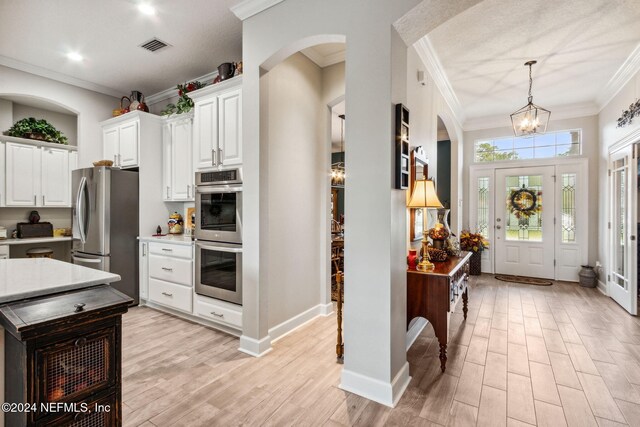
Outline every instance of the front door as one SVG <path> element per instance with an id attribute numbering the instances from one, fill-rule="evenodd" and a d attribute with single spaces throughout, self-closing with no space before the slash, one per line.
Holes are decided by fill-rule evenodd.
<path id="1" fill-rule="evenodd" d="M 496 169 L 495 228 L 495 274 L 504 274 L 555 279 L 554 206 L 555 199 L 554 188 L 555 166 L 543 166 L 520 168 Z"/>
<path id="2" fill-rule="evenodd" d="M 637 168 L 632 155 L 633 146 L 628 146 L 610 155 L 610 182 L 611 188 L 610 221 L 608 225 L 610 237 L 611 263 L 608 279 L 608 289 L 611 297 L 633 315 L 637 315 L 637 288 L 634 257 L 636 253 L 636 225 L 634 204 L 636 199 L 637 186 L 635 182 L 637 175 Z"/>

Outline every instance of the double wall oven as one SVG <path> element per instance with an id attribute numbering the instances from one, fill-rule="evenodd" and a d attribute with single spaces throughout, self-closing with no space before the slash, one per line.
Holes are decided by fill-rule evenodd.
<path id="1" fill-rule="evenodd" d="M 242 184 L 241 173 L 239 169 L 222 171 L 196 172 L 196 227 L 195 231 L 196 245 L 196 293 L 242 305 Z"/>

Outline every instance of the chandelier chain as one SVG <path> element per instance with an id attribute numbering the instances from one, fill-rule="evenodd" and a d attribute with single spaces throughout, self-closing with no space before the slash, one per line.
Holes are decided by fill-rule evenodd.
<path id="1" fill-rule="evenodd" d="M 528 102 L 532 102 L 532 65 L 534 65 L 530 63 L 529 66 L 529 85 L 528 98 Z"/>

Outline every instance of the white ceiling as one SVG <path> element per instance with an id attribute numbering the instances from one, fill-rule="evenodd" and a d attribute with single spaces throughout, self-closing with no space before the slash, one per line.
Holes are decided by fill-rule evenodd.
<path id="1" fill-rule="evenodd" d="M 166 0 L 149 0 L 157 9 L 156 16 L 145 16 L 138 11 L 139 0 L 104 0 L 98 1 L 76 0 L 23 0 L 17 1 L 1 0 L 0 5 L 0 63 L 15 65 L 21 63 L 39 67 L 112 89 L 117 93 L 127 94 L 132 90 L 138 90 L 148 95 L 167 89 L 177 84 L 211 72 L 221 63 L 242 60 L 242 29 L 240 20 L 228 9 L 239 0 L 191 0 L 185 3 Z M 138 46 L 155 36 L 173 46 L 151 53 Z M 79 63 L 70 61 L 65 55 L 71 50 L 79 52 L 85 59 Z"/>
<path id="2" fill-rule="evenodd" d="M 528 69 L 522 65 L 533 58 L 539 62 L 533 68 L 533 92 L 534 102 L 546 108 L 556 107 L 579 103 L 596 103 L 598 97 L 640 42 L 640 0 L 540 0 L 525 2 L 513 0 L 485 0 L 436 28 L 426 36 L 463 111 L 466 120 L 509 113 L 527 104 Z"/>
<path id="3" fill-rule="evenodd" d="M 304 49 L 301 52 L 315 63 L 322 68 L 342 62 L 345 60 L 346 46 L 344 43 L 327 43 L 318 45 Z"/>

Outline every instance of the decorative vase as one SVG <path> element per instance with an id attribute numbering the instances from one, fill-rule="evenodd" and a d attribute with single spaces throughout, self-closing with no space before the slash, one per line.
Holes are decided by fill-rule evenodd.
<path id="1" fill-rule="evenodd" d="M 236 63 L 225 63 L 221 64 L 217 67 L 220 79 L 222 81 L 223 81 L 230 78 L 234 76 L 236 68 Z"/>
<path id="2" fill-rule="evenodd" d="M 597 286 L 597 275 L 592 266 L 586 265 L 582 265 L 579 274 L 579 282 L 582 287 L 593 288 Z"/>
<path id="3" fill-rule="evenodd" d="M 445 246 L 445 240 L 439 239 L 432 239 L 432 247 L 436 248 L 437 249 L 444 250 Z"/>
<path id="4" fill-rule="evenodd" d="M 469 274 L 472 275 L 481 275 L 481 252 L 472 252 L 469 263 Z"/>
<path id="5" fill-rule="evenodd" d="M 409 254 L 407 257 L 407 264 L 409 269 L 412 270 L 416 270 L 417 264 L 418 264 L 420 260 L 418 255 L 417 254 L 417 250 L 413 249 L 411 249 L 410 251 L 409 249 Z"/>
<path id="6" fill-rule="evenodd" d="M 450 235 L 451 235 L 451 231 L 450 227 L 448 223 L 448 220 L 450 209 L 446 208 L 441 208 L 437 210 L 437 218 L 438 222 L 442 224 L 449 234 Z"/>

